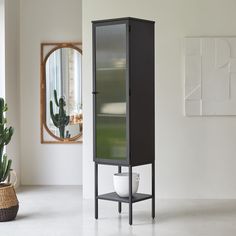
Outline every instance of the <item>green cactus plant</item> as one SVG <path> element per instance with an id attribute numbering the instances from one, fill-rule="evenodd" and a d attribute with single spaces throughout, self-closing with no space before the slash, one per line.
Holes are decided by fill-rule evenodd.
<path id="1" fill-rule="evenodd" d="M 8 159 L 10 160 L 7 159 L 7 154 L 3 154 L 4 148 L 10 141 L 14 131 L 12 127 L 7 128 L 6 125 L 7 120 L 6 119 L 4 115 L 4 113 L 8 110 L 7 105 L 2 97 L 1 99 L 0 97 L 0 184 L 4 182 L 8 177 L 11 169 L 12 160 Z"/>
<path id="2" fill-rule="evenodd" d="M 65 134 L 65 128 L 69 123 L 70 117 L 66 115 L 66 112 L 64 108 L 66 105 L 65 99 L 62 97 L 58 100 L 57 96 L 57 92 L 58 91 L 54 90 L 54 100 L 56 105 L 59 109 L 59 112 L 55 114 L 54 115 L 53 106 L 53 102 L 54 101 L 50 100 L 50 112 L 51 118 L 53 122 L 54 125 L 59 129 L 60 137 L 64 139 L 65 137 L 66 136 L 66 138 L 70 138 L 70 136 L 69 131 L 66 131 L 66 135 Z"/>

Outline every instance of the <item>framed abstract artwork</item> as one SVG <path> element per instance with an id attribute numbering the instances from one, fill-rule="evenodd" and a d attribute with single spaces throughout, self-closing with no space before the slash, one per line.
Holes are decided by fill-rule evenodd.
<path id="1" fill-rule="evenodd" d="M 184 39 L 185 48 L 184 52 L 185 56 L 185 116 L 229 116 L 236 115 L 236 37 L 189 37 Z"/>

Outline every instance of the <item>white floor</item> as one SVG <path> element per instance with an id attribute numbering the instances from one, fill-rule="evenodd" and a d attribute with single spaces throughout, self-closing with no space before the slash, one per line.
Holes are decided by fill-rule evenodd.
<path id="1" fill-rule="evenodd" d="M 20 203 L 20 209 L 16 220 L 11 222 L 0 223 L 0 236 L 74 236 L 102 236 L 135 235 L 150 236 L 154 235 L 161 236 L 230 236 L 236 236 L 236 200 L 158 200 L 156 210 L 156 220 L 152 222 L 150 208 L 151 204 L 150 200 L 134 204 L 134 222 L 133 226 L 129 226 L 128 221 L 128 209 L 126 204 L 121 215 L 117 214 L 117 203 L 103 201 L 99 201 L 99 220 L 94 220 L 94 209 L 92 200 L 82 200 L 82 189 L 78 187 L 22 187 L 18 192 L 18 196 Z"/>

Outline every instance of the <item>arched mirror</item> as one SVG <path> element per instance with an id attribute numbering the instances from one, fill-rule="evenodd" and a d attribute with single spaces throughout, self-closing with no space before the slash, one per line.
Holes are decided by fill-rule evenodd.
<path id="1" fill-rule="evenodd" d="M 82 142 L 83 124 L 83 114 L 82 91 L 82 79 L 81 75 L 82 65 L 82 47 L 81 43 L 43 43 L 41 46 L 41 143 L 75 143 Z"/>

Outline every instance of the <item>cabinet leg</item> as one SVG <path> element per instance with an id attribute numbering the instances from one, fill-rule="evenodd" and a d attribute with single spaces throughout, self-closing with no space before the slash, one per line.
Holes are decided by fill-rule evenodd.
<path id="1" fill-rule="evenodd" d="M 132 202 L 132 168 L 133 167 L 129 166 L 129 224 L 132 225 L 133 221 L 132 223 L 133 219 L 133 215 Z"/>
<path id="2" fill-rule="evenodd" d="M 154 220 L 155 216 L 155 162 L 153 162 L 152 165 L 152 217 Z"/>
<path id="3" fill-rule="evenodd" d="M 122 210 L 122 206 L 121 202 L 118 202 L 118 211 L 120 214 Z M 118 165 L 118 173 L 121 173 L 121 169 L 122 170 L 120 165 L 119 167 Z"/>
<path id="4" fill-rule="evenodd" d="M 122 207 L 121 202 L 118 202 L 118 212 L 121 213 L 122 209 Z"/>
<path id="5" fill-rule="evenodd" d="M 95 219 L 98 219 L 98 197 L 97 199 L 98 195 L 98 165 L 99 164 L 95 163 L 95 174 L 94 172 L 95 180 Z"/>

